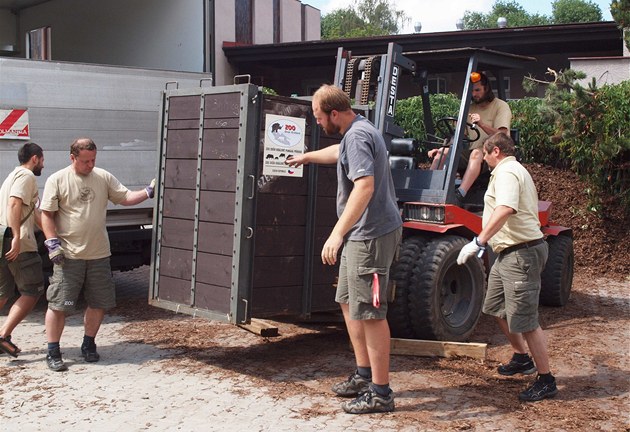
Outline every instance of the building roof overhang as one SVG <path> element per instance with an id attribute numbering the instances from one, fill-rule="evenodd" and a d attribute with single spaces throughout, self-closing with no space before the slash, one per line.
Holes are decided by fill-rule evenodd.
<path id="1" fill-rule="evenodd" d="M 596 53 L 600 56 L 605 55 L 613 56 L 622 54 L 622 32 L 613 21 L 605 22 L 506 28 L 397 35 L 361 38 L 312 41 L 259 45 L 240 45 L 224 41 L 223 50 L 230 63 L 234 65 L 246 65 L 251 64 L 277 66 L 278 62 L 291 61 L 291 67 L 333 64 L 339 47 L 352 52 L 352 56 L 386 54 L 389 41 L 401 46 L 405 55 L 415 60 L 411 53 L 467 47 L 484 48 L 521 55 L 539 56 L 546 54 L 562 54 L 572 57 L 578 57 Z"/>

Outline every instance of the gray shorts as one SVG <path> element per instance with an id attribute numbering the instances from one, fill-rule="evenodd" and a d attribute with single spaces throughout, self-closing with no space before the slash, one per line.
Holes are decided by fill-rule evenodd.
<path id="1" fill-rule="evenodd" d="M 399 228 L 391 232 L 375 239 L 360 241 L 346 241 L 343 248 L 340 263 L 338 283 L 336 294 L 336 302 L 349 305 L 350 318 L 354 320 L 385 319 L 387 314 L 389 269 L 397 251 L 403 228 Z M 379 284 L 380 307 L 376 308 L 373 304 L 372 291 L 373 279 L 375 272 L 378 276 Z"/>
<path id="2" fill-rule="evenodd" d="M 546 242 L 532 247 L 520 249 L 504 254 L 500 253 L 492 267 L 488 279 L 488 286 L 483 308 L 483 313 L 505 319 L 506 319 L 511 333 L 521 333 L 535 330 L 539 326 L 538 315 L 539 296 L 541 287 L 541 275 L 548 257 L 548 247 Z"/>
<path id="3" fill-rule="evenodd" d="M 47 292 L 48 307 L 53 310 L 67 312 L 75 311 L 77 301 L 82 290 L 88 306 L 97 309 L 110 309 L 116 306 L 115 293 L 115 285 L 112 277 L 109 257 L 93 260 L 82 260 L 66 259 L 62 266 L 55 265 Z"/>
<path id="4" fill-rule="evenodd" d="M 44 281 L 41 258 L 37 252 L 25 252 L 18 255 L 18 257 L 15 261 L 9 262 L 4 258 L 0 259 L 0 298 L 9 298 L 13 296 L 16 285 L 20 295 L 36 297 L 44 293 Z"/>

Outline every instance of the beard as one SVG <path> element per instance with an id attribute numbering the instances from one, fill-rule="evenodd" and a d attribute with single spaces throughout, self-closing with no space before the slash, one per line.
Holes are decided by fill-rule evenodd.
<path id="1" fill-rule="evenodd" d="M 340 131 L 340 127 L 332 124 L 329 124 L 327 127 L 323 128 L 325 133 L 328 135 L 335 135 L 339 133 Z"/>
<path id="2" fill-rule="evenodd" d="M 41 176 L 42 171 L 42 167 L 34 167 L 32 171 L 35 176 Z"/>
<path id="3" fill-rule="evenodd" d="M 490 92 L 486 92 L 482 97 L 477 100 L 476 100 L 473 98 L 471 98 L 471 102 L 474 104 L 481 104 L 483 103 L 492 101 L 492 97 L 490 96 Z"/>

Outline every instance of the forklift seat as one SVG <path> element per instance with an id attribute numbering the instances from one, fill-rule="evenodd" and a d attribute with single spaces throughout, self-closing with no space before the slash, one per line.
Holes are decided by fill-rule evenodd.
<path id="1" fill-rule="evenodd" d="M 390 164 L 390 168 L 401 169 L 414 169 L 416 166 L 416 161 L 414 155 L 417 145 L 417 140 L 410 138 L 394 138 L 391 142 L 389 160 Z"/>

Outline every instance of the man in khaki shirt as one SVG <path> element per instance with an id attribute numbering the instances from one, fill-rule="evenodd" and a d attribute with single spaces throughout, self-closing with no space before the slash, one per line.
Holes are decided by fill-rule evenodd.
<path id="1" fill-rule="evenodd" d="M 538 302 L 541 286 L 541 277 L 548 255 L 548 247 L 543 238 L 538 217 L 538 196 L 532 179 L 527 170 L 514 158 L 515 150 L 511 137 L 499 132 L 487 139 L 483 145 L 484 159 L 492 170 L 490 182 L 484 198 L 483 229 L 471 242 L 463 247 L 457 259 L 458 264 L 462 265 L 474 255 L 480 256 L 488 243 L 498 255 L 490 271 L 486 296 L 482 311 L 495 317 L 499 326 L 508 339 L 514 351 L 513 357 L 509 363 L 498 368 L 499 374 L 509 376 L 516 374 L 532 374 L 538 371 L 537 380 L 528 388 L 519 394 L 519 399 L 526 401 L 536 401 L 555 396 L 558 392 L 555 379 L 551 373 L 545 335 L 538 321 Z M 528 347 L 534 359 L 528 355 Z"/>
<path id="2" fill-rule="evenodd" d="M 18 150 L 18 159 L 21 165 L 15 168 L 7 177 L 0 188 L 0 223 L 11 228 L 13 236 L 9 244 L 3 245 L 7 253 L 0 260 L 0 310 L 14 294 L 16 286 L 20 295 L 11 307 L 4 323 L 0 329 L 0 350 L 16 358 L 20 350 L 12 341 L 12 332 L 34 307 L 44 290 L 42 264 L 35 237 L 35 225 L 41 226 L 40 211 L 36 208 L 39 201 L 38 185 L 35 177 L 40 175 L 44 166 L 44 157 L 42 148 L 34 143 L 26 143 Z"/>
<path id="3" fill-rule="evenodd" d="M 41 205 L 42 213 L 42 228 L 47 239 L 45 244 L 49 251 L 49 256 L 54 265 L 54 272 L 47 291 L 48 307 L 45 323 L 48 342 L 47 366 L 54 371 L 68 370 L 62 359 L 59 342 L 65 325 L 65 314 L 74 311 L 79 294 L 83 291 L 87 306 L 84 317 L 85 333 L 81 351 L 86 362 L 96 362 L 101 358 L 96 350 L 95 338 L 104 317 L 105 311 L 115 306 L 115 289 L 110 266 L 110 246 L 105 222 L 108 201 L 129 207 L 154 196 L 154 182 L 142 190 L 130 191 L 108 172 L 95 166 L 97 147 L 90 138 L 79 138 L 72 145 L 70 151 L 71 165 L 51 175 L 47 180 Z"/>

